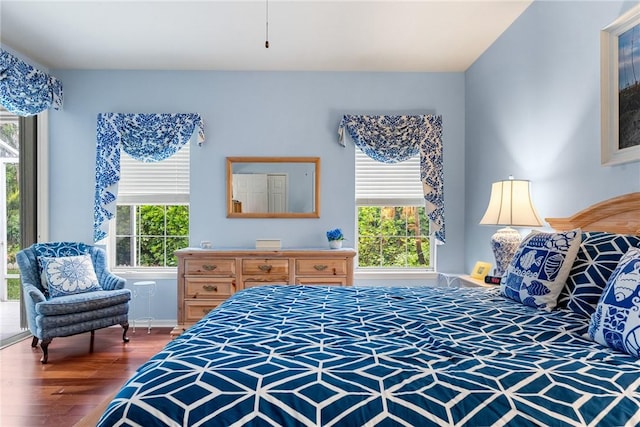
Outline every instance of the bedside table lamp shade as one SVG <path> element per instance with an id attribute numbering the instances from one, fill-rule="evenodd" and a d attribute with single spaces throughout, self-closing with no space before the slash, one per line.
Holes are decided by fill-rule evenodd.
<path id="1" fill-rule="evenodd" d="M 542 222 L 533 205 L 530 195 L 530 182 L 526 180 L 514 180 L 511 176 L 510 179 L 493 183 L 489 203 L 486 211 L 479 224 L 484 225 L 502 225 L 507 227 L 498 230 L 491 238 L 491 243 L 496 261 L 496 275 L 502 277 L 522 239 L 519 233 L 510 226 L 533 227 L 542 226 Z"/>

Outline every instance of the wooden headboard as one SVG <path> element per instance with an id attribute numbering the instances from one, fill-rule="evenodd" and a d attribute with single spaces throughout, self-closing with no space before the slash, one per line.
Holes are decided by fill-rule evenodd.
<path id="1" fill-rule="evenodd" d="M 583 210 L 568 218 L 545 218 L 552 228 L 562 231 L 580 227 L 583 231 L 604 231 L 614 233 L 640 235 L 640 192 L 635 192 L 606 200 L 595 204 Z"/>

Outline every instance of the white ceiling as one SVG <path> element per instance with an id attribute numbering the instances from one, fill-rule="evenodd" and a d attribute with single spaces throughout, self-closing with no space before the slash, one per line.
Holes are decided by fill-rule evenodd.
<path id="1" fill-rule="evenodd" d="M 262 70 L 455 72 L 466 70 L 534 0 L 321 1 L 294 0 L 232 1 L 114 1 L 80 0 L 70 1 L 48 0 L 0 0 L 0 41 L 6 46 L 51 69 L 150 69 L 173 70 Z M 270 48 L 265 49 L 267 6 Z"/>

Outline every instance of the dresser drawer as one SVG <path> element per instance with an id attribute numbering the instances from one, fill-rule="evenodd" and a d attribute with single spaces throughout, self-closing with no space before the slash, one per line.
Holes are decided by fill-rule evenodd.
<path id="1" fill-rule="evenodd" d="M 289 267 L 289 263 L 288 259 L 242 259 L 242 273 L 245 275 L 263 275 L 284 276 L 288 275 Z"/>
<path id="2" fill-rule="evenodd" d="M 300 277 L 296 278 L 296 284 L 301 285 L 324 285 L 343 286 L 347 285 L 346 281 L 346 277 L 335 277 L 325 276 L 323 277 Z"/>
<path id="3" fill-rule="evenodd" d="M 347 274 L 347 261 L 344 259 L 300 259 L 296 261 L 296 274 L 306 276 L 310 275 L 317 276 L 343 276 Z"/>
<path id="4" fill-rule="evenodd" d="M 185 298 L 202 298 L 202 299 L 219 297 L 230 297 L 235 291 L 235 279 L 231 278 L 209 278 L 201 277 L 196 278 L 190 277 L 185 279 Z"/>
<path id="5" fill-rule="evenodd" d="M 216 300 L 185 300 L 184 303 L 184 323 L 192 323 L 196 322 L 212 310 L 224 302 L 224 299 L 220 299 Z"/>
<path id="6" fill-rule="evenodd" d="M 208 259 L 204 258 L 200 259 L 185 259 L 185 275 L 235 275 L 235 259 Z"/>
<path id="7" fill-rule="evenodd" d="M 285 279 L 285 281 L 271 281 L 267 282 L 261 281 L 244 281 L 243 285 L 245 289 L 260 286 L 267 286 L 284 285 L 288 285 L 288 283 Z"/>

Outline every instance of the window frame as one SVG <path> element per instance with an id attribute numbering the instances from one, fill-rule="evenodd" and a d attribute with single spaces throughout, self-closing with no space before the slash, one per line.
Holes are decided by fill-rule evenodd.
<path id="1" fill-rule="evenodd" d="M 136 265 L 128 266 L 119 266 L 117 263 L 117 226 L 116 222 L 117 216 L 109 222 L 109 230 L 107 246 L 107 251 L 109 259 L 109 264 L 113 266 L 112 271 L 117 272 L 137 272 L 141 273 L 152 272 L 175 272 L 178 266 L 145 266 L 137 265 L 138 261 L 136 247 L 137 240 L 140 236 L 135 231 L 135 218 L 132 219 L 133 223 L 132 227 L 134 232 L 131 236 L 132 242 L 133 257 Z M 140 202 L 133 202 L 128 200 L 117 203 L 116 212 L 117 213 L 117 207 L 122 206 L 131 206 L 131 211 L 135 211 L 136 207 L 143 206 L 186 206 L 189 210 L 189 218 L 190 216 L 190 204 L 182 202 L 165 202 L 161 203 L 144 201 Z M 165 211 L 164 221 L 165 239 L 166 237 L 166 213 Z M 184 237 L 189 241 L 189 230 L 186 235 L 177 237 Z M 165 253 L 165 262 L 169 254 Z"/>
<path id="2" fill-rule="evenodd" d="M 116 201 L 116 213 L 119 206 L 130 206 L 134 208 L 140 206 L 186 206 L 189 211 L 189 222 L 191 217 L 190 194 L 190 180 L 191 142 L 188 142 L 173 156 L 166 160 L 154 163 L 147 163 L 134 161 L 125 153 L 121 152 L 121 176 L 132 176 L 132 182 L 119 182 L 119 191 L 125 189 L 124 194 L 119 194 Z M 175 277 L 177 266 L 117 266 L 116 223 L 117 218 L 113 218 L 109 223 L 108 235 L 106 239 L 106 248 L 109 262 L 114 273 L 127 274 L 132 274 L 139 278 L 156 277 Z M 157 174 L 162 174 L 162 180 L 148 179 L 148 173 L 144 169 L 147 165 Z M 135 179 L 142 179 L 143 188 L 148 189 L 148 192 L 139 192 L 139 188 L 132 184 L 139 181 Z M 132 242 L 132 249 L 135 253 L 135 245 L 139 236 L 135 234 L 137 230 L 133 229 Z M 128 164 L 134 169 L 122 174 L 122 167 Z M 167 180 L 168 172 L 175 170 L 175 178 Z M 185 237 L 189 242 L 190 236 L 190 226 Z M 166 211 L 164 221 L 164 229 L 166 238 Z M 172 164 L 158 164 L 173 160 Z M 137 252 L 133 256 L 137 265 Z M 160 193 L 167 188 L 174 190 Z M 122 160 L 122 156 L 127 156 L 126 160 Z M 176 183 L 172 188 L 172 182 Z M 152 172 L 151 176 L 156 177 Z"/>
<path id="3" fill-rule="evenodd" d="M 379 279 L 383 277 L 390 279 L 436 277 L 437 246 L 438 242 L 433 231 L 433 223 L 429 219 L 429 255 L 430 265 L 426 267 L 363 267 L 359 265 L 359 241 L 360 237 L 359 222 L 359 208 L 365 206 L 392 207 L 425 207 L 425 201 L 422 194 L 413 196 L 405 192 L 398 197 L 385 196 L 377 197 L 370 192 L 370 184 L 365 184 L 365 197 L 358 197 L 358 163 L 365 155 L 356 145 L 355 150 L 355 172 L 356 176 L 355 191 L 355 237 L 354 247 L 357 252 L 354 262 L 354 274 L 357 279 Z M 416 177 L 419 183 L 420 170 L 416 170 Z M 412 160 L 419 167 L 419 159 L 413 158 Z M 389 189 L 384 189 L 381 193 L 390 194 Z M 400 173 L 406 173 L 406 167 L 404 170 Z"/>
<path id="4" fill-rule="evenodd" d="M 379 266 L 365 267 L 359 265 L 359 255 L 358 244 L 360 235 L 360 231 L 358 225 L 358 208 L 365 206 L 388 207 L 424 207 L 424 200 L 420 201 L 415 200 L 412 202 L 406 199 L 402 200 L 403 204 L 398 204 L 399 200 L 387 199 L 378 199 L 374 202 L 371 200 L 365 203 L 359 203 L 356 199 L 355 208 L 355 248 L 357 252 L 354 262 L 355 271 L 358 275 L 358 278 L 363 278 L 366 274 L 371 273 L 371 278 L 379 278 L 380 273 L 385 273 L 396 278 L 403 276 L 413 277 L 418 276 L 423 276 L 427 273 L 436 273 L 436 247 L 438 244 L 433 231 L 433 223 L 429 219 L 429 234 L 427 235 L 429 240 L 429 251 L 430 267 L 383 267 Z"/>

